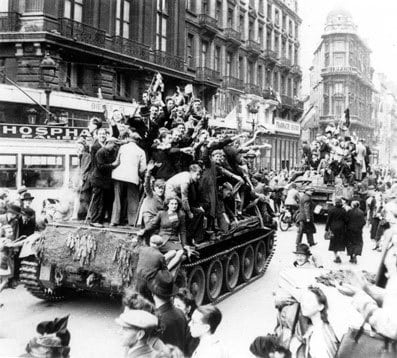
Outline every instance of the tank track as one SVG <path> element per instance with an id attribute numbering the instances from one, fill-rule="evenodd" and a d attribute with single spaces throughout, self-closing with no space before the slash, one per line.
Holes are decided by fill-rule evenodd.
<path id="1" fill-rule="evenodd" d="M 277 245 L 277 238 L 276 231 L 273 231 L 272 239 L 273 241 L 271 251 L 267 255 L 264 265 L 263 269 L 258 274 L 254 274 L 249 280 L 245 282 L 241 282 L 231 291 L 226 292 L 222 293 L 219 297 L 211 302 L 215 304 L 220 302 L 262 277 L 265 273 L 274 255 L 275 250 Z M 239 250 L 246 246 L 254 244 L 259 241 L 264 239 L 263 237 L 259 237 L 243 243 L 239 245 L 234 246 L 228 249 L 217 253 L 211 256 L 206 257 L 189 264 L 184 264 L 182 267 L 189 272 L 191 270 L 195 267 L 201 265 L 208 263 L 214 259 L 221 258 L 226 255 L 236 250 Z"/>
<path id="2" fill-rule="evenodd" d="M 49 288 L 44 287 L 40 281 L 39 278 L 40 273 L 39 264 L 36 260 L 29 261 L 24 259 L 21 263 L 20 272 L 20 281 L 31 294 L 37 298 L 50 302 L 57 302 L 62 300 L 66 297 L 57 289 L 53 290 Z"/>

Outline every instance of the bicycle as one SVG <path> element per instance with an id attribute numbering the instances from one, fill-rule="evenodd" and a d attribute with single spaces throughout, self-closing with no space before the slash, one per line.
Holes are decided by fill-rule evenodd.
<path id="1" fill-rule="evenodd" d="M 294 220 L 294 214 L 290 209 L 289 207 L 284 207 L 280 209 L 279 222 L 279 226 L 281 231 L 286 231 L 291 227 L 292 227 L 295 221 Z"/>

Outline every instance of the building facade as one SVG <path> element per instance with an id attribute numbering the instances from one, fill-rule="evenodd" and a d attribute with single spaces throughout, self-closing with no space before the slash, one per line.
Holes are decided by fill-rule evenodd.
<path id="1" fill-rule="evenodd" d="M 372 114 L 372 101 L 373 87 L 372 83 L 373 69 L 370 62 L 370 50 L 363 40 L 359 37 L 356 26 L 353 21 L 351 14 L 344 10 L 336 10 L 329 13 L 326 20 L 325 30 L 320 43 L 314 53 L 314 58 L 310 76 L 311 93 L 310 106 L 314 107 L 316 115 L 310 127 L 323 129 L 330 124 L 335 124 L 344 117 L 345 110 L 350 109 L 350 132 L 371 142 L 373 137 L 374 125 Z"/>
<path id="2" fill-rule="evenodd" d="M 48 115 L 43 108 L 49 100 L 52 122 L 60 122 L 73 127 L 83 127 L 92 116 L 103 116 L 103 104 L 108 111 L 119 110 L 126 115 L 134 110 L 132 99 L 140 100 L 140 94 L 149 87 L 155 73 L 160 72 L 164 78 L 165 95 L 174 93 L 177 86 L 193 83 L 196 96 L 202 99 L 217 125 L 250 132 L 260 124 L 272 128 L 275 134 L 263 140 L 272 143 L 272 152 L 264 155 L 267 164 L 277 169 L 283 166 L 293 166 L 296 162 L 298 136 L 295 131 L 282 131 L 299 118 L 304 108 L 300 100 L 301 72 L 299 64 L 299 28 L 301 21 L 297 13 L 297 0 L 58 0 L 5 0 L 0 3 L 0 71 L 6 76 L 0 76 L 0 123 L 42 125 L 47 123 Z M 46 56 L 56 63 L 52 70 L 42 64 Z M 283 157 L 269 162 L 277 153 Z M 277 127 L 283 121 L 287 122 Z"/>

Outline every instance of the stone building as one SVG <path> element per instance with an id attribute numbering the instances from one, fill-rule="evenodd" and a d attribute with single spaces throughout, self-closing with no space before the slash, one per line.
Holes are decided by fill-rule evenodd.
<path id="1" fill-rule="evenodd" d="M 372 82 L 373 70 L 370 60 L 370 50 L 362 38 L 358 35 L 357 28 L 353 21 L 351 14 L 347 11 L 338 9 L 331 12 L 327 16 L 324 33 L 319 44 L 314 53 L 314 58 L 310 76 L 311 87 L 310 104 L 315 110 L 315 115 L 310 124 L 313 132 L 319 128 L 323 130 L 328 124 L 335 124 L 344 117 L 344 112 L 348 108 L 350 112 L 350 133 L 366 139 L 372 141 L 374 126 L 371 109 L 373 88 Z"/>

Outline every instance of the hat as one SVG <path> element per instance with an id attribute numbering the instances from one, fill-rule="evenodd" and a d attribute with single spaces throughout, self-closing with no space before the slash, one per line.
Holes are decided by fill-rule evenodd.
<path id="1" fill-rule="evenodd" d="M 9 204 L 7 207 L 6 212 L 16 214 L 14 215 L 19 215 L 21 214 L 21 210 L 20 206 L 13 204 Z"/>
<path id="2" fill-rule="evenodd" d="M 215 150 L 210 154 L 213 155 L 224 155 L 224 151 L 221 149 L 217 149 Z"/>
<path id="3" fill-rule="evenodd" d="M 233 191 L 233 187 L 229 182 L 225 182 L 224 184 L 223 182 L 222 188 L 225 189 Z"/>
<path id="4" fill-rule="evenodd" d="M 305 244 L 298 244 L 296 249 L 297 250 L 292 253 L 297 254 L 302 254 L 308 256 L 312 255 L 311 254 L 309 246 Z"/>
<path id="5" fill-rule="evenodd" d="M 158 318 L 154 315 L 146 311 L 142 310 L 134 310 L 127 308 L 125 308 L 124 312 L 115 320 L 120 326 L 128 328 L 131 327 L 136 327 L 144 329 L 153 328 L 157 327 L 158 323 Z"/>
<path id="6" fill-rule="evenodd" d="M 165 270 L 160 270 L 153 279 L 149 282 L 148 286 L 150 290 L 154 295 L 162 297 L 169 298 L 176 294 L 178 289 L 174 284 L 174 279 L 172 275 L 169 271 Z"/>
<path id="7" fill-rule="evenodd" d="M 35 211 L 33 209 L 29 208 L 22 208 L 21 211 L 22 214 L 28 216 L 30 218 L 34 217 L 35 215 Z"/>
<path id="8" fill-rule="evenodd" d="M 33 195 L 32 197 L 31 194 L 29 192 L 25 192 L 22 197 L 22 201 L 28 200 L 30 201 L 34 199 Z"/>
<path id="9" fill-rule="evenodd" d="M 26 192 L 27 192 L 27 190 L 26 186 L 22 186 L 18 189 L 17 193 L 20 195 Z"/>

